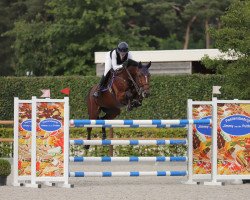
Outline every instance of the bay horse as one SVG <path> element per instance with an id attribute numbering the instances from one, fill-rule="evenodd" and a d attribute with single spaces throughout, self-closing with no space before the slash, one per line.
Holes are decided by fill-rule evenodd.
<path id="1" fill-rule="evenodd" d="M 151 66 L 151 62 L 145 65 L 140 62 L 139 63 L 129 58 L 127 65 L 118 70 L 109 73 L 108 85 L 105 89 L 101 91 L 100 97 L 94 97 L 93 94 L 99 86 L 95 85 L 90 89 L 88 94 L 86 98 L 88 110 L 89 119 L 113 119 L 119 115 L 122 107 L 133 104 L 134 107 L 137 107 L 141 105 L 143 98 L 147 98 L 150 94 L 150 87 L 149 83 L 150 79 L 149 67 Z M 87 130 L 87 139 L 90 140 L 92 128 L 88 127 Z M 106 139 L 106 131 L 104 126 L 102 129 L 102 140 Z M 106 114 L 100 118 L 101 110 Z M 89 148 L 87 144 L 86 148 Z"/>

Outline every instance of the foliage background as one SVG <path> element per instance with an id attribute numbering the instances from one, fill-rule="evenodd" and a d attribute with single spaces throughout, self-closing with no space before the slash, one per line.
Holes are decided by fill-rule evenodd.
<path id="1" fill-rule="evenodd" d="M 107 51 L 116 47 L 119 41 L 126 40 L 129 44 L 131 50 L 150 50 L 155 49 L 160 50 L 165 49 L 212 48 L 214 43 L 210 38 L 208 31 L 209 26 L 220 27 L 220 17 L 230 5 L 233 0 L 192 0 L 129 0 L 104 0 L 100 1 L 92 0 L 1 0 L 0 5 L 0 76 L 14 75 L 21 76 L 31 73 L 36 76 L 83 75 L 94 75 L 94 52 L 101 51 Z"/>

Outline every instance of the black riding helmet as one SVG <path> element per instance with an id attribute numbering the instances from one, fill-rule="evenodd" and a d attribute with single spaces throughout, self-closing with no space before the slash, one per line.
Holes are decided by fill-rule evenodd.
<path id="1" fill-rule="evenodd" d="M 125 42 L 120 42 L 117 47 L 117 52 L 119 53 L 124 52 L 122 53 L 127 53 L 128 51 L 128 44 Z"/>

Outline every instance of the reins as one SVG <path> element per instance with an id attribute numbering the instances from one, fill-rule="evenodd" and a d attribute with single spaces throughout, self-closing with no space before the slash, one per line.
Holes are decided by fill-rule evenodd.
<path id="1" fill-rule="evenodd" d="M 139 87 L 134 80 L 127 68 L 126 66 L 125 69 L 127 73 L 135 88 L 137 93 L 138 93 L 139 97 L 141 95 L 141 91 Z"/>

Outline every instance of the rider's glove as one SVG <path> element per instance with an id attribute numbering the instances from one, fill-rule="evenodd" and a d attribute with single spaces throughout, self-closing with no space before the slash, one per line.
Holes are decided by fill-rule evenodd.
<path id="1" fill-rule="evenodd" d="M 128 60 L 124 61 L 125 62 L 121 65 L 124 67 L 127 67 L 128 65 Z"/>

